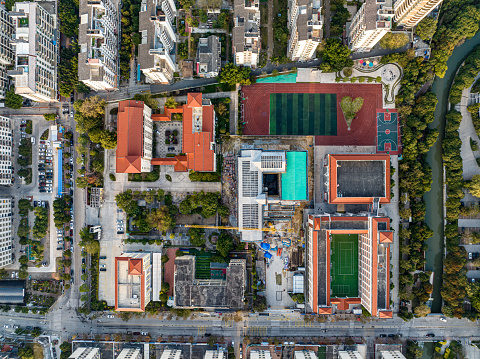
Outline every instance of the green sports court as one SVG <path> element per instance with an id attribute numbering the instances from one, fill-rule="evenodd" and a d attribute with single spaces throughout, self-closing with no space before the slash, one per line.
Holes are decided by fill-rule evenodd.
<path id="1" fill-rule="evenodd" d="M 358 297 L 358 234 L 332 234 L 331 247 L 331 285 L 332 297 Z"/>
<path id="2" fill-rule="evenodd" d="M 336 94 L 315 93 L 270 93 L 270 115 L 269 119 L 270 123 L 269 135 L 300 135 L 323 136 L 337 136 L 337 98 Z"/>

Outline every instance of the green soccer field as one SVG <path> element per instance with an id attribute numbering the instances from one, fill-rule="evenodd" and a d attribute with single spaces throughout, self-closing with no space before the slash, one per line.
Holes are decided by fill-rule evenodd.
<path id="1" fill-rule="evenodd" d="M 332 279 L 331 283 L 332 297 L 358 297 L 358 234 L 333 234 L 332 237 L 331 248 L 332 252 L 331 259 L 332 266 L 331 273 Z"/>
<path id="2" fill-rule="evenodd" d="M 270 135 L 288 135 L 337 136 L 337 103 L 336 94 L 300 93 L 271 93 L 270 98 Z"/>

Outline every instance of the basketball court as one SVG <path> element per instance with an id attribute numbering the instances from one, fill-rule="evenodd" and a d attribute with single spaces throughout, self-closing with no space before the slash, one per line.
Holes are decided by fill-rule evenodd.
<path id="1" fill-rule="evenodd" d="M 377 152 L 394 152 L 398 151 L 398 116 L 397 112 L 391 112 L 388 110 L 377 110 Z"/>
<path id="2" fill-rule="evenodd" d="M 331 284 L 332 297 L 358 297 L 358 234 L 332 234 L 331 245 L 331 279 L 332 277 Z"/>

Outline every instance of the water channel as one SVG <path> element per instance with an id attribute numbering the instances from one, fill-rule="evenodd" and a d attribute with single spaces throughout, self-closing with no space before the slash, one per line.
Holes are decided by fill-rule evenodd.
<path id="1" fill-rule="evenodd" d="M 439 138 L 431 148 L 427 155 L 427 161 L 432 169 L 432 175 L 433 181 L 431 189 L 424 197 L 426 204 L 426 222 L 430 228 L 434 231 L 434 236 L 427 240 L 428 248 L 426 255 L 426 269 L 434 272 L 432 313 L 441 313 L 442 301 L 440 293 L 442 282 L 442 277 L 444 237 L 443 191 L 442 140 L 445 128 L 444 117 L 448 108 L 448 93 L 455 75 L 458 67 L 464 60 L 470 51 L 480 44 L 480 31 L 475 36 L 455 49 L 447 62 L 448 70 L 443 78 L 436 77 L 431 88 L 432 92 L 436 94 L 438 101 L 435 111 L 435 118 L 430 127 L 435 128 L 439 131 Z"/>

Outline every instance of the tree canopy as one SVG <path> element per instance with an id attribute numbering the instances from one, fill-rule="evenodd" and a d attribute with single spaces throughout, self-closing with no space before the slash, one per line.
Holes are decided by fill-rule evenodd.
<path id="1" fill-rule="evenodd" d="M 251 83 L 250 76 L 251 69 L 248 67 L 236 66 L 232 63 L 228 63 L 223 68 L 219 75 L 218 80 L 221 83 L 227 83 L 230 87 L 234 87 L 238 83 L 242 85 L 248 85 Z"/>
<path id="2" fill-rule="evenodd" d="M 422 40 L 426 41 L 430 40 L 433 36 L 437 28 L 437 19 L 433 17 L 429 16 L 426 16 L 415 28 L 415 32 Z"/>
<path id="3" fill-rule="evenodd" d="M 14 109 L 18 109 L 22 108 L 23 104 L 23 97 L 19 95 L 15 94 L 15 91 L 16 90 L 12 89 L 6 92 L 5 101 L 5 105 L 10 108 Z"/>
<path id="4" fill-rule="evenodd" d="M 232 237 L 226 232 L 222 232 L 218 237 L 216 245 L 216 248 L 219 253 L 222 257 L 228 257 L 229 252 L 234 249 L 234 246 Z"/>
<path id="5" fill-rule="evenodd" d="M 343 97 L 340 103 L 341 108 L 345 118 L 349 131 L 350 129 L 351 123 L 355 117 L 358 112 L 359 111 L 360 111 L 363 105 L 363 98 L 359 97 L 353 99 L 349 96 L 344 96 L 346 97 Z"/>
<path id="6" fill-rule="evenodd" d="M 160 231 L 166 231 L 174 228 L 176 223 L 175 221 L 175 217 L 172 215 L 168 206 L 165 205 L 156 209 L 152 209 L 147 216 L 147 221 L 150 225 L 152 227 L 156 228 Z"/>
<path id="7" fill-rule="evenodd" d="M 322 53 L 322 58 L 324 62 L 321 67 L 322 70 L 326 72 L 334 72 L 342 70 L 345 67 L 349 67 L 353 66 L 353 62 L 350 58 L 351 51 L 348 47 L 343 45 L 340 40 L 331 38 L 326 40 L 326 44 L 324 49 Z"/>
<path id="8" fill-rule="evenodd" d="M 408 36 L 404 33 L 393 33 L 389 32 L 383 36 L 379 43 L 381 48 L 388 49 L 392 49 L 392 50 L 401 48 L 408 44 L 409 40 Z"/>
<path id="9" fill-rule="evenodd" d="M 472 178 L 471 182 L 467 184 L 468 189 L 469 189 L 471 194 L 476 197 L 480 198 L 480 175 L 474 175 Z"/>

